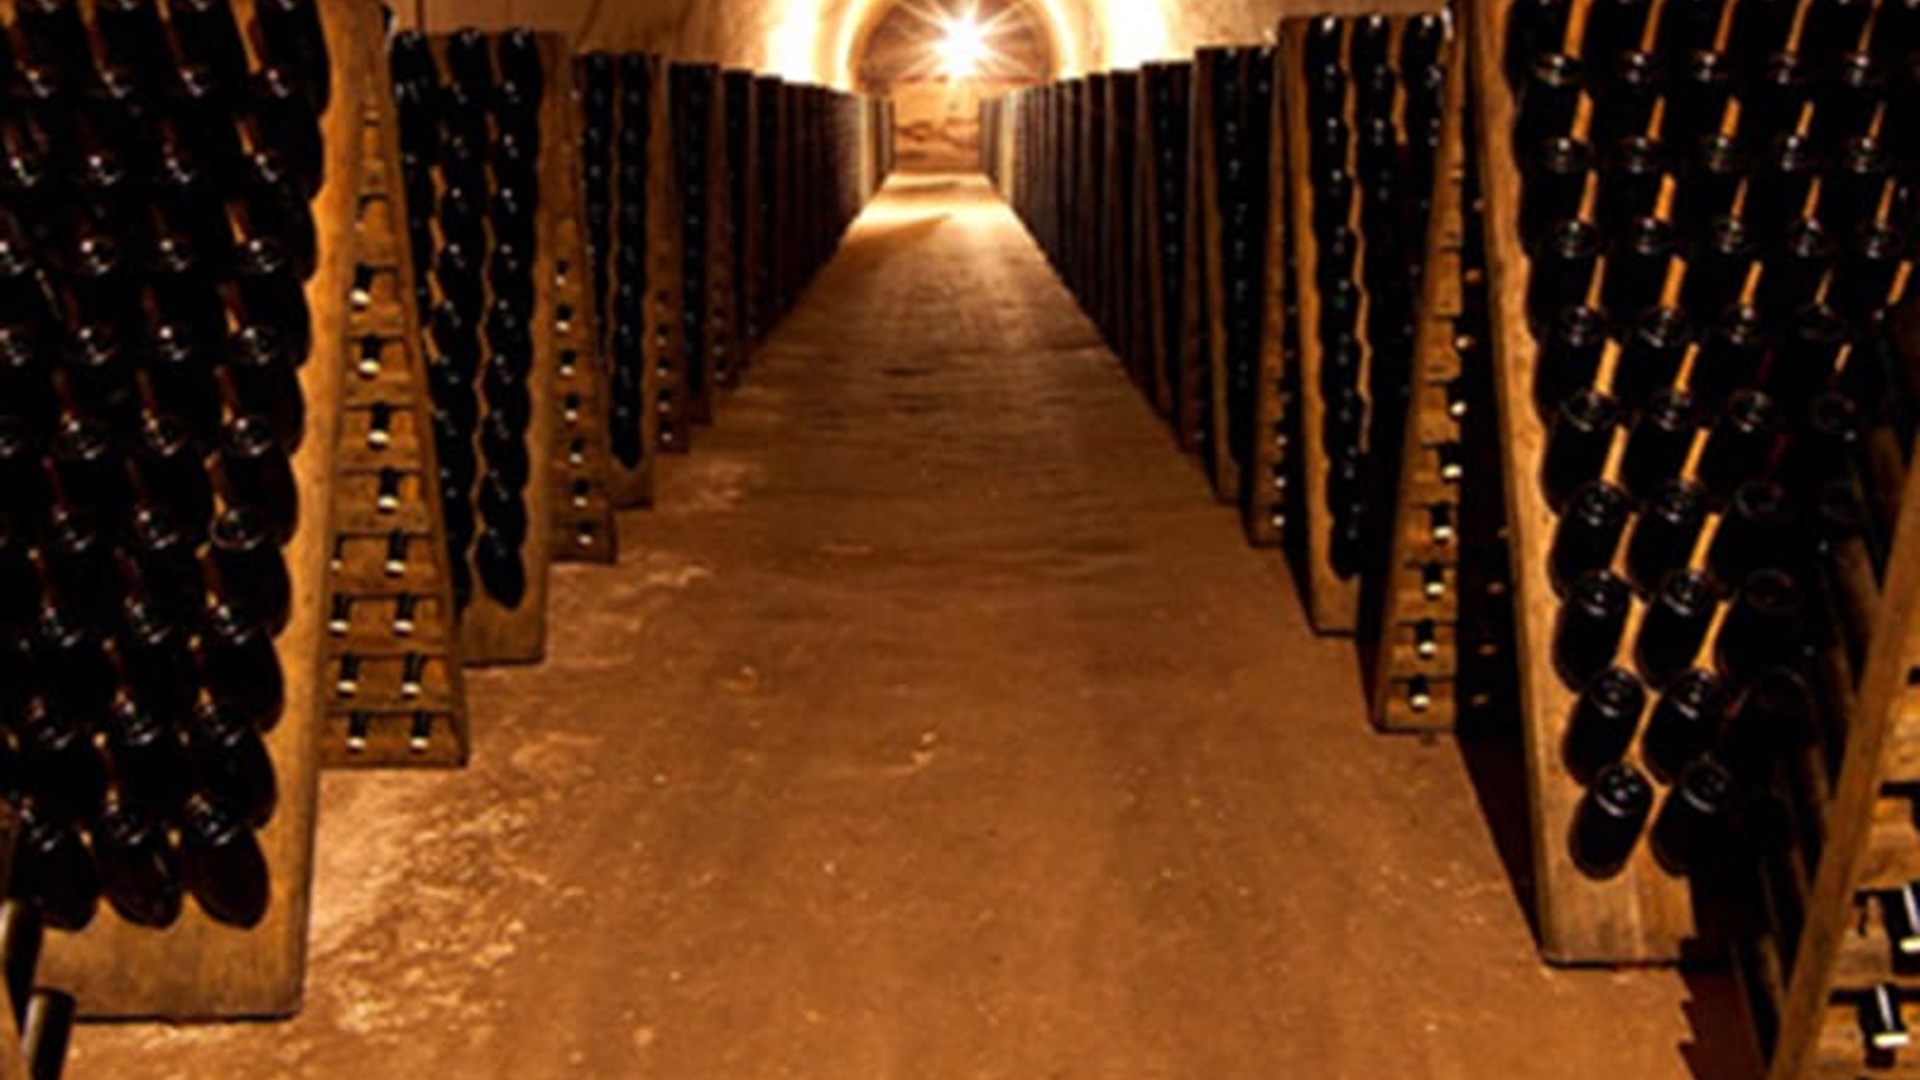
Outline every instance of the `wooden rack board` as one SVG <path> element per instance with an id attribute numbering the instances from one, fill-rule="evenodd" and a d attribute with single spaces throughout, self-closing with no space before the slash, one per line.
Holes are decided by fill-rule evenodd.
<path id="1" fill-rule="evenodd" d="M 191 904 L 178 922 L 164 932 L 137 927 L 103 910 L 83 932 L 50 934 L 42 957 L 44 981 L 74 994 L 85 1017 L 177 1020 L 285 1016 L 299 1009 L 305 967 L 320 738 L 325 705 L 319 677 L 324 665 L 323 610 L 340 414 L 341 381 L 348 353 L 348 307 L 357 259 L 353 238 L 360 187 L 369 41 L 382 38 L 384 13 L 371 1 L 341 0 L 319 5 L 331 57 L 331 100 L 323 121 L 326 182 L 311 207 L 322 243 L 317 267 L 306 291 L 314 334 L 312 352 L 300 375 L 309 423 L 293 464 L 300 500 L 299 528 L 284 552 L 292 581 L 292 619 L 275 643 L 286 682 L 286 711 L 265 740 L 279 791 L 274 816 L 257 836 L 271 875 L 270 902 L 262 922 L 247 930 L 216 923 Z M 250 22 L 253 5 L 245 0 L 235 3 L 236 16 Z"/>
<path id="2" fill-rule="evenodd" d="M 1470 5 L 1469 47 L 1481 183 L 1486 206 L 1484 233 L 1489 274 L 1490 302 L 1514 572 L 1516 652 L 1525 725 L 1540 936 L 1543 952 L 1550 962 L 1610 964 L 1664 962 L 1679 958 L 1683 942 L 1696 933 L 1687 881 L 1662 871 L 1644 845 L 1619 874 L 1604 880 L 1589 877 L 1574 864 L 1566 835 L 1583 791 L 1561 762 L 1561 745 L 1575 696 L 1556 675 L 1550 653 L 1558 602 L 1546 574 L 1554 518 L 1540 489 L 1538 473 L 1546 435 L 1530 400 L 1536 349 L 1524 312 L 1528 266 L 1519 237 L 1520 180 L 1506 132 L 1513 130 L 1516 104 L 1503 76 L 1499 46 L 1510 0 Z"/>
<path id="3" fill-rule="evenodd" d="M 535 325 L 536 340 L 551 334 L 554 359 L 553 393 L 560 407 L 553 450 L 551 551 L 554 561 L 610 564 L 616 561 L 618 542 L 609 487 L 613 464 L 609 426 L 611 404 L 592 283 L 591 258 L 587 242 L 586 192 L 579 151 L 580 97 L 570 56 L 560 40 L 545 46 L 546 100 L 557 100 L 562 107 L 547 114 L 554 126 L 543 133 L 541 161 L 541 214 L 547 219 L 544 234 L 554 251 L 552 275 L 536 281 L 536 293 L 551 291 L 551 321 Z"/>
<path id="4" fill-rule="evenodd" d="M 1409 402 L 1392 521 L 1391 552 L 1380 576 L 1371 712 L 1375 726 L 1384 731 L 1422 732 L 1452 729 L 1459 703 L 1456 680 L 1462 605 L 1483 601 L 1443 587 L 1435 595 L 1433 568 L 1442 567 L 1441 581 L 1459 581 L 1464 521 L 1459 491 L 1464 477 L 1446 475 L 1437 452 L 1444 445 L 1460 445 L 1462 425 L 1492 423 L 1490 400 L 1478 415 L 1469 400 L 1449 397 L 1449 387 L 1459 387 L 1465 360 L 1457 342 L 1464 275 L 1484 272 L 1465 258 L 1468 191 L 1464 119 L 1466 78 L 1460 34 L 1454 31 L 1443 54 L 1447 67 L 1442 142 L 1435 164 L 1435 191 L 1428 227 Z M 1435 506 L 1455 508 L 1447 527 L 1437 528 L 1431 513 Z M 1477 469 L 1470 482 L 1499 482 L 1491 470 L 1481 476 Z"/>
<path id="5" fill-rule="evenodd" d="M 341 436 L 338 454 L 326 617 L 328 637 L 328 718 L 320 753 L 324 766 L 460 766 L 467 761 L 471 739 L 450 577 L 449 555 L 412 259 L 405 248 L 407 215 L 393 86 L 382 36 L 352 42 L 368 50 L 363 155 L 355 241 L 360 272 L 373 286 L 349 304 L 349 355 L 343 355 Z M 405 571 L 388 572 L 390 537 L 405 537 Z M 397 477 L 399 486 L 389 493 L 381 487 Z"/>

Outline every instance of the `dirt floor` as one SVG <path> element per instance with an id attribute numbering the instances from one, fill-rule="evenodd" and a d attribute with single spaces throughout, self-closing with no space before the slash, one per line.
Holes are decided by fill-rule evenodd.
<path id="1" fill-rule="evenodd" d="M 620 567 L 558 570 L 549 661 L 473 677 L 475 763 L 461 774 L 340 774 L 325 780 L 308 1004 L 294 1022 L 192 1028 L 89 1026 L 78 1035 L 68 1077 L 200 1080 L 629 1077 L 657 1079 L 1358 1080 L 1722 1080 L 1747 1074 L 1695 1049 L 1697 1024 L 1723 1041 L 1725 992 L 1669 972 L 1556 972 L 1541 966 L 1494 827 L 1520 811 L 1499 770 L 1456 746 L 1371 735 L 1351 644 L 1313 639 L 1279 559 L 1251 549 L 1107 355 L 1014 219 L 980 182 L 924 178 L 896 185 L 872 209 L 690 457 L 666 464 L 658 510 L 624 520 Z"/>

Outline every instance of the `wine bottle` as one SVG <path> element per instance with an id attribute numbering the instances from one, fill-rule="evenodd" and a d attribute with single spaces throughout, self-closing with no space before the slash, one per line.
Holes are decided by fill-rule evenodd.
<path id="1" fill-rule="evenodd" d="M 218 455 L 223 494 L 228 505 L 250 507 L 277 542 L 283 545 L 290 540 L 298 524 L 299 500 L 289 459 L 278 443 L 269 423 L 260 416 L 239 416 L 229 424 Z"/>
<path id="2" fill-rule="evenodd" d="M 1621 871 L 1637 845 L 1651 812 L 1653 791 L 1645 776 L 1630 763 L 1617 762 L 1600 771 L 1576 809 L 1572 830 L 1572 852 L 1575 863 L 1585 873 L 1596 878 L 1611 878 Z"/>
<path id="3" fill-rule="evenodd" d="M 1691 248 L 1681 294 L 1682 307 L 1690 313 L 1717 314 L 1738 303 L 1742 297 L 1754 263 L 1759 253 L 1758 245 L 1742 220 L 1731 216 L 1722 216 L 1712 221 Z"/>
<path id="4" fill-rule="evenodd" d="M 1621 471 L 1626 489 L 1640 502 L 1652 501 L 1668 481 L 1680 476 L 1691 451 L 1697 430 L 1696 413 L 1691 398 L 1686 391 L 1669 388 L 1652 393 L 1636 418 L 1627 440 Z"/>
<path id="5" fill-rule="evenodd" d="M 1529 283 L 1526 308 L 1530 324 L 1537 329 L 1549 325 L 1562 309 L 1585 304 L 1601 249 L 1600 231 L 1588 222 L 1569 220 L 1552 225 L 1541 245 L 1533 253 L 1532 274 Z"/>
<path id="6" fill-rule="evenodd" d="M 1673 677 L 1665 686 L 1648 722 L 1641 748 L 1646 760 L 1657 776 L 1670 780 L 1681 776 L 1689 765 L 1702 757 L 1718 740 L 1726 706 L 1725 690 L 1719 677 L 1710 671 L 1693 669 Z"/>
<path id="7" fill-rule="evenodd" d="M 199 680 L 188 630 L 163 621 L 153 607 L 139 598 L 130 598 L 123 606 L 124 627 L 115 642 L 128 698 L 148 713 L 165 718 L 184 716 L 199 695 Z"/>
<path id="8" fill-rule="evenodd" d="M 1637 668 L 1649 686 L 1661 688 L 1692 666 L 1705 639 L 1719 602 L 1719 592 L 1712 577 L 1700 570 L 1681 569 L 1669 573 L 1648 607 L 1637 638 L 1635 656 Z"/>
<path id="9" fill-rule="evenodd" d="M 251 828 L 263 828 L 271 818 L 278 798 L 273 766 L 262 738 L 246 716 L 238 715 L 209 702 L 195 711 L 187 742 L 198 796 L 215 804 Z"/>
<path id="10" fill-rule="evenodd" d="M 1817 216 L 1834 237 L 1847 238 L 1879 217 L 1887 187 L 1893 179 L 1893 159 L 1877 139 L 1870 136 L 1847 136 L 1840 146 L 1835 163 L 1822 177 Z"/>
<path id="11" fill-rule="evenodd" d="M 1826 70 L 1843 65 L 1843 55 L 1852 53 L 1863 44 L 1869 19 L 1879 5 L 1868 0 L 1812 0 L 1807 6 L 1798 43 L 1799 51 L 1807 56 L 1818 69 Z"/>
<path id="12" fill-rule="evenodd" d="M 526 568 L 520 552 L 503 536 L 488 527 L 482 531 L 477 542 L 475 561 L 480 581 L 487 593 L 509 609 L 516 609 L 526 599 L 527 583 Z"/>
<path id="13" fill-rule="evenodd" d="M 198 529 L 190 533 L 164 507 L 148 505 L 136 510 L 129 535 L 128 552 L 138 572 L 142 594 L 159 620 L 176 626 L 195 627 L 206 609 L 206 590 L 196 552 Z"/>
<path id="14" fill-rule="evenodd" d="M 1549 138 L 1571 134 L 1585 79 L 1581 62 L 1573 57 L 1558 53 L 1545 53 L 1534 57 L 1518 92 L 1518 108 L 1513 137 L 1516 150 L 1523 152 Z"/>
<path id="15" fill-rule="evenodd" d="M 1572 6 L 1570 0 L 1518 0 L 1509 8 L 1503 56 L 1503 67 L 1510 85 L 1518 85 L 1527 74 L 1536 57 L 1542 54 L 1557 54 L 1564 48 Z"/>
<path id="16" fill-rule="evenodd" d="M 1620 51 L 1587 61 L 1589 68 L 1599 74 L 1599 84 L 1590 122 L 1591 137 L 1597 144 L 1610 145 L 1625 137 L 1649 134 L 1656 104 L 1661 98 L 1667 85 L 1667 71 L 1659 56 L 1637 50 L 1637 39 Z"/>
<path id="17" fill-rule="evenodd" d="M 285 681 L 272 638 L 263 626 L 249 622 L 239 613 L 224 605 L 214 608 L 201 639 L 202 669 L 210 701 L 224 713 L 243 718 L 259 731 L 271 731 L 285 709 Z"/>
<path id="18" fill-rule="evenodd" d="M 1758 310 L 1749 306 L 1728 307 L 1707 330 L 1689 376 L 1689 389 L 1702 415 L 1717 417 L 1723 412 L 1735 391 L 1757 385 L 1766 358 L 1768 341 L 1765 323 Z"/>
<path id="19" fill-rule="evenodd" d="M 1631 501 L 1622 489 L 1604 481 L 1594 481 L 1580 488 L 1574 495 L 1557 524 L 1549 557 L 1550 580 L 1556 593 L 1564 598 L 1577 581 L 1590 572 L 1610 567 L 1631 510 Z"/>
<path id="20" fill-rule="evenodd" d="M 1662 117 L 1660 136 L 1664 143 L 1677 148 L 1696 147 L 1704 139 L 1721 131 L 1733 84 L 1732 66 L 1725 54 L 1712 51 L 1719 18 L 1716 13 L 1713 28 L 1707 31 L 1704 43 L 1681 51 L 1665 51 L 1673 74 Z M 1679 10 L 1669 9 L 1662 21 L 1663 34 L 1676 15 L 1684 18 L 1688 10 L 1702 6 L 1699 0 L 1694 0 Z"/>
<path id="21" fill-rule="evenodd" d="M 1749 480 L 1765 475 L 1771 467 L 1782 426 L 1782 418 L 1771 397 L 1758 390 L 1740 390 L 1732 394 L 1710 434 L 1697 466 L 1698 478 L 1715 498 L 1725 500 L 1737 488 Z"/>
<path id="22" fill-rule="evenodd" d="M 1875 315 L 1888 306 L 1900 267 L 1910 247 L 1907 236 L 1891 226 L 1875 222 L 1864 225 L 1852 234 L 1836 266 L 1826 294 L 1827 300 L 1856 330 L 1866 327 Z"/>
<path id="23" fill-rule="evenodd" d="M 520 492 L 494 473 L 490 472 L 481 479 L 478 497 L 480 516 L 490 532 L 497 534 L 506 545 L 517 550 L 526 542 L 529 525 L 526 503 Z"/>
<path id="24" fill-rule="evenodd" d="M 1612 398 L 1593 390 L 1583 390 L 1563 400 L 1552 424 L 1543 456 L 1541 482 L 1549 504 L 1557 513 L 1583 485 L 1600 478 L 1610 452 L 1619 418 L 1619 410 Z"/>
<path id="25" fill-rule="evenodd" d="M 1613 375 L 1612 395 L 1628 409 L 1640 409 L 1658 392 L 1672 388 L 1677 381 L 1690 343 L 1690 329 L 1683 311 L 1668 307 L 1652 307 L 1642 310 L 1633 321 Z"/>
<path id="26" fill-rule="evenodd" d="M 303 355 L 296 343 L 283 337 L 272 323 L 250 322 L 239 327 L 228 340 L 225 355 L 225 369 L 233 391 L 235 410 L 241 416 L 257 416 L 265 421 L 280 448 L 287 454 L 295 453 L 303 442 L 305 430 L 305 404 L 297 372 L 297 357 Z"/>
<path id="27" fill-rule="evenodd" d="M 30 799 L 18 808 L 20 834 L 8 891 L 11 897 L 38 907 L 48 927 L 72 931 L 84 929 L 92 920 L 99 904 L 100 886 L 92 858 L 82 836 L 71 822 L 50 814 Z"/>
<path id="28" fill-rule="evenodd" d="M 217 922 L 243 928 L 255 927 L 265 916 L 270 902 L 270 871 L 255 835 L 230 813 L 205 798 L 196 797 L 188 804 L 181 836 L 182 867 L 187 888 L 203 911 Z"/>
<path id="29" fill-rule="evenodd" d="M 1632 219 L 1609 253 L 1602 284 L 1602 306 L 1624 323 L 1631 324 L 1649 309 L 1656 307 L 1662 298 L 1672 261 L 1678 250 L 1678 234 L 1673 226 L 1655 216 Z M 1679 323 L 1679 328 L 1684 334 L 1684 321 L 1668 318 L 1669 323 Z M 1632 395 L 1623 393 L 1618 395 L 1629 401 L 1638 400 Z"/>
<path id="30" fill-rule="evenodd" d="M 1596 675 L 1583 689 L 1572 710 L 1563 744 L 1563 756 L 1570 773 L 1583 783 L 1592 782 L 1604 767 L 1620 761 L 1632 744 L 1646 706 L 1646 691 L 1640 680 L 1622 668 L 1610 667 Z"/>
<path id="31" fill-rule="evenodd" d="M 325 156 L 319 116 L 313 101 L 314 91 L 305 72 L 292 67 L 270 64 L 251 77 L 246 106 L 253 145 L 272 148 L 286 162 L 301 194 L 310 199 L 318 194 L 325 181 Z"/>
<path id="32" fill-rule="evenodd" d="M 283 556 L 261 515 L 243 505 L 225 509 L 211 530 L 211 555 L 219 584 L 219 601 L 245 621 L 264 628 L 275 637 L 286 627 L 290 616 L 292 596 L 291 579 Z"/>
<path id="33" fill-rule="evenodd" d="M 1562 602 L 1554 634 L 1553 657 L 1557 673 L 1568 687 L 1578 690 L 1612 664 L 1618 649 L 1631 599 L 1627 583 L 1608 570 L 1597 570 L 1589 573 L 1577 581 Z"/>
<path id="34" fill-rule="evenodd" d="M 292 72 L 305 91 L 309 110 L 314 117 L 323 114 L 329 104 L 331 89 L 331 65 L 317 0 L 266 0 L 255 5 L 255 19 L 269 64 Z"/>
<path id="35" fill-rule="evenodd" d="M 1770 569 L 1753 572 L 1740 587 L 1716 641 L 1716 661 L 1720 671 L 1736 683 L 1746 683 L 1766 669 L 1791 666 L 1802 660 L 1805 646 L 1804 601 L 1799 583 L 1784 571 Z"/>
<path id="36" fill-rule="evenodd" d="M 1645 135 L 1628 135 L 1611 143 L 1597 144 L 1603 159 L 1596 200 L 1595 219 L 1604 234 L 1615 235 L 1625 230 L 1636 218 L 1656 216 L 1665 175 L 1673 170 L 1667 149 L 1663 144 Z"/>
<path id="37" fill-rule="evenodd" d="M 1652 848 L 1661 864 L 1672 872 L 1683 874 L 1697 871 L 1724 846 L 1734 801 L 1733 777 L 1717 763 L 1703 759 L 1694 762 L 1681 773 L 1673 791 L 1662 806 L 1651 833 Z"/>
<path id="38" fill-rule="evenodd" d="M 92 746 L 96 723 L 105 713 L 78 714 L 61 709 L 42 697 L 30 701 L 18 733 L 20 765 L 26 795 L 46 817 L 67 821 L 80 821 L 98 811 L 109 785 L 104 765 Z"/>
<path id="39" fill-rule="evenodd" d="M 1740 188 L 1750 168 L 1749 155 L 1735 137 L 1711 132 L 1692 143 L 1671 144 L 1692 149 L 1681 162 L 1674 199 L 1674 220 L 1687 227 L 1689 223 L 1710 223 L 1732 214 Z"/>
<path id="40" fill-rule="evenodd" d="M 1764 146 L 1799 129 L 1804 112 L 1812 99 L 1815 87 L 1815 74 L 1810 63 L 1800 53 L 1780 52 L 1767 57 L 1743 91 L 1739 135 L 1749 145 Z"/>
<path id="41" fill-rule="evenodd" d="M 115 797 L 92 825 L 93 850 L 105 899 L 118 915 L 133 925 L 159 929 L 173 925 L 182 913 L 184 894 L 177 861 L 162 823 L 151 817 L 138 805 Z"/>

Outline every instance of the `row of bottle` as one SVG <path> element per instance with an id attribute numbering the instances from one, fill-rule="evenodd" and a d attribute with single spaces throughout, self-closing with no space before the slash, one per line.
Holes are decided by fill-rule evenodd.
<path id="1" fill-rule="evenodd" d="M 545 91 L 544 64 L 533 34 L 519 29 L 490 36 L 469 28 L 450 35 L 444 43 L 444 76 L 429 39 L 415 31 L 395 35 L 390 56 L 402 134 L 403 169 L 407 174 L 409 227 L 430 349 L 429 378 L 455 602 L 463 611 L 473 599 L 474 574 L 487 595 L 510 609 L 520 605 L 528 592 L 525 548 L 532 539 L 525 492 L 533 480 L 527 438 L 534 410 L 530 382 L 534 359 L 541 102 Z"/>
<path id="2" fill-rule="evenodd" d="M 1306 36 L 1309 173 L 1315 196 L 1313 219 L 1317 257 L 1312 286 L 1320 296 L 1320 325 L 1301 328 L 1319 341 L 1322 449 L 1327 461 L 1325 495 L 1334 539 L 1329 547 L 1336 573 L 1351 578 L 1380 561 L 1376 538 L 1386 535 L 1376 520 L 1387 510 L 1378 503 L 1392 497 L 1399 460 L 1399 427 L 1411 387 L 1414 325 L 1441 120 L 1443 22 L 1438 16 L 1416 16 L 1400 24 L 1379 15 L 1358 19 L 1319 18 L 1309 25 Z"/>

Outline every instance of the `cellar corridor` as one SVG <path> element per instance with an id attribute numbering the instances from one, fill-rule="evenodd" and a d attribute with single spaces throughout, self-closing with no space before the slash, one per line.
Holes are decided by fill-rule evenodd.
<path id="1" fill-rule="evenodd" d="M 474 762 L 466 772 L 326 775 L 307 1006 L 285 1025 L 85 1027 L 76 1032 L 73 1076 L 196 1080 L 602 1077 L 727 1080 L 989 1077 L 1214 1080 L 1277 1078 L 1713 1078 L 1722 1072 L 1692 1057 L 1681 975 L 1544 970 L 1455 742 L 1384 739 L 1370 732 L 1351 645 L 1312 637 L 1282 563 L 1246 545 L 984 180 L 896 178 L 770 345 L 693 457 L 667 463 L 658 510 L 625 520 L 620 569 L 558 568 L 547 663 L 472 675 Z"/>

